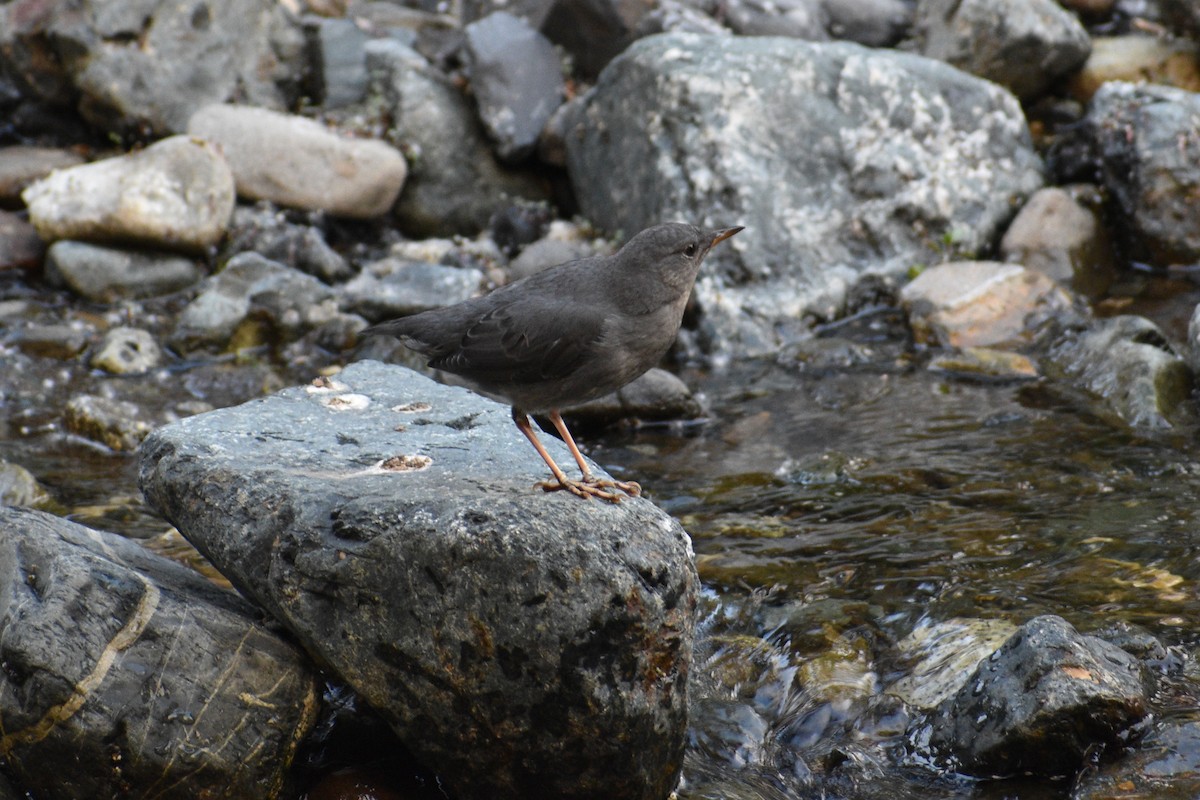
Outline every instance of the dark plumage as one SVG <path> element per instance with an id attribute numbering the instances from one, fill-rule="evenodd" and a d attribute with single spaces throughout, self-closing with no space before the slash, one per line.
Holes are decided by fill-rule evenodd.
<path id="1" fill-rule="evenodd" d="M 428 357 L 430 366 L 460 376 L 472 389 L 512 404 L 514 420 L 551 468 L 557 482 L 542 484 L 547 490 L 563 488 L 583 497 L 595 496 L 618 502 L 620 495 L 607 490 L 614 487 L 635 495 L 641 491 L 637 484 L 593 479 L 558 411 L 561 407 L 585 402 L 617 390 L 659 363 L 674 341 L 681 323 L 683 311 L 703 259 L 711 247 L 743 229 L 706 230 L 680 223 L 666 223 L 642 231 L 613 256 L 584 258 L 553 267 L 463 303 L 385 322 L 367 329 L 364 334 L 393 335 L 409 348 Z M 581 468 L 582 482 L 568 479 L 543 448 L 528 419 L 528 413 L 547 412 Z"/>

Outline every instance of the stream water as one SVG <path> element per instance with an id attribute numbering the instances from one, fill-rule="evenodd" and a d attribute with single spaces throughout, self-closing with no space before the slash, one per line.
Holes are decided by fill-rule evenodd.
<path id="1" fill-rule="evenodd" d="M 913 718 L 892 691 L 923 682 L 912 671 L 950 638 L 997 643 L 1011 626 L 1043 613 L 1059 614 L 1085 632 L 1118 627 L 1157 636 L 1180 665 L 1155 700 L 1153 724 L 1198 716 L 1191 656 L 1200 644 L 1193 622 L 1200 617 L 1197 511 L 1200 506 L 1200 456 L 1193 427 L 1144 436 L 1112 422 L 1084 399 L 1038 381 L 997 381 L 937 372 L 905 341 L 897 314 L 885 309 L 832 330 L 775 360 L 684 372 L 685 381 L 704 396 L 708 411 L 703 421 L 610 430 L 580 437 L 593 458 L 616 475 L 634 478 L 690 531 L 704 585 L 702 639 L 696 657 L 693 720 L 680 800 L 806 797 L 887 798 L 1061 798 L 1076 790 L 1070 781 L 973 781 L 941 773 L 904 734 Z M 51 414 L 82 376 L 67 366 L 44 377 L 39 397 L 7 397 L 0 434 L 0 457 L 31 469 L 74 520 L 137 538 L 178 558 L 195 562 L 186 545 L 161 534 L 166 526 L 143 506 L 136 487 L 136 457 L 103 449 L 62 432 Z M 204 366 L 228 375 L 203 385 L 227 387 L 224 395 L 202 398 L 215 406 L 242 402 L 281 380 L 308 380 L 264 363 L 225 363 Z M 163 403 L 190 400 L 187 368 L 162 385 L 146 388 Z M 1156 797 L 1192 797 L 1198 787 L 1193 780 L 1167 781 Z"/>

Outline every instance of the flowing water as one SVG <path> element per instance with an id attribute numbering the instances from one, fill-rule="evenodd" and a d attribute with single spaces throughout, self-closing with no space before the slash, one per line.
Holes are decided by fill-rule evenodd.
<path id="1" fill-rule="evenodd" d="M 1198 646 L 1200 560 L 1195 522 L 1200 502 L 1200 452 L 1193 427 L 1144 436 L 1115 423 L 1085 399 L 1040 381 L 1002 381 L 936 372 L 905 341 L 897 314 L 884 310 L 833 330 L 778 359 L 682 373 L 707 402 L 703 421 L 611 430 L 582 437 L 593 458 L 618 476 L 634 478 L 692 534 L 703 590 L 701 636 L 694 669 L 693 720 L 680 798 L 1062 798 L 1077 790 L 1072 781 L 974 781 L 942 773 L 907 733 L 915 713 L 894 695 L 930 690 L 924 673 L 912 673 L 952 640 L 997 644 L 1013 626 L 1045 612 L 1059 614 L 1084 631 L 1103 629 L 1152 634 L 1167 646 L 1174 667 L 1155 698 L 1153 726 L 1197 714 L 1191 655 Z M 5 397 L 0 457 L 29 467 L 75 520 L 128 535 L 188 561 L 188 547 L 161 535 L 166 526 L 143 506 L 136 488 L 136 457 L 113 453 L 62 432 L 52 415 L 82 376 L 65 367 L 44 377 L 38 396 Z M 224 363 L 201 367 L 224 376 L 202 382 L 223 392 L 203 398 L 216 407 L 250 399 L 282 379 L 262 364 Z M 194 364 L 146 391 L 179 402 L 197 399 L 187 386 Z M 1157 797 L 1193 797 L 1196 783 L 1166 778 Z M 302 369 L 281 380 L 307 381 Z M 1200 755 L 1175 754 L 1199 765 Z"/>

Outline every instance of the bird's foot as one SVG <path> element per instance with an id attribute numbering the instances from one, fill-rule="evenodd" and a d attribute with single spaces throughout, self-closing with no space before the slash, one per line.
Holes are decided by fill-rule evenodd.
<path id="1" fill-rule="evenodd" d="M 547 492 L 564 490 L 584 499 L 589 499 L 594 497 L 618 504 L 625 495 L 631 496 L 640 496 L 641 488 L 636 482 L 623 482 L 603 480 L 589 476 L 580 481 L 570 479 L 549 481 L 543 481 L 535 484 Z M 619 489 L 624 495 L 608 490 L 611 488 Z"/>

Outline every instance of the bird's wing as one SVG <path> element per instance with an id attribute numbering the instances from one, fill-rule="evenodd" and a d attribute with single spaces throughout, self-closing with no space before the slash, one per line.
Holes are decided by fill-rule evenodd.
<path id="1" fill-rule="evenodd" d="M 535 301 L 517 299 L 490 309 L 473 320 L 465 329 L 455 348 L 447 348 L 429 362 L 430 366 L 450 372 L 465 374 L 479 381 L 519 385 L 566 377 L 578 368 L 583 355 L 602 337 L 605 319 L 604 313 L 593 308 L 577 305 L 567 308 L 560 306 L 550 314 Z"/>

